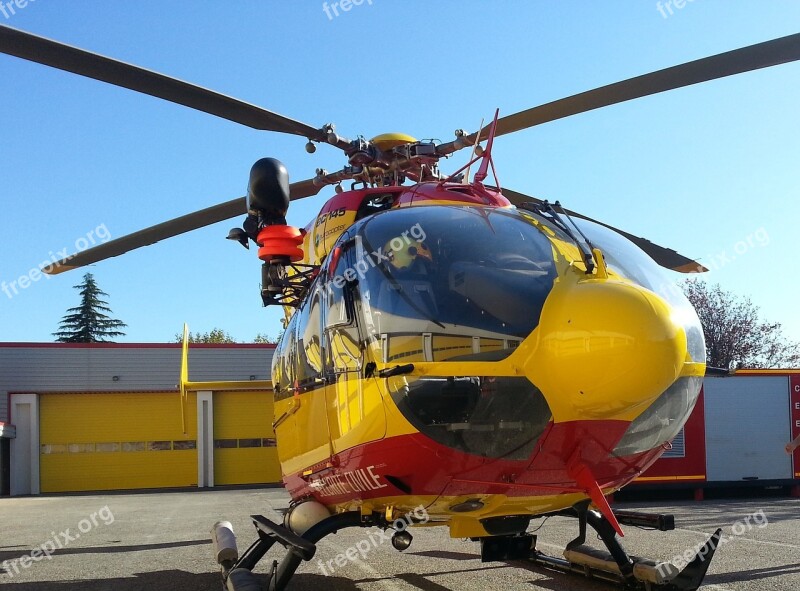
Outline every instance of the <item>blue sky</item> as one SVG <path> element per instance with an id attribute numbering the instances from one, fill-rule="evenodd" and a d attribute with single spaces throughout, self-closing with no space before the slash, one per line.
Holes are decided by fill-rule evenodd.
<path id="1" fill-rule="evenodd" d="M 695 0 L 662 15 L 654 2 L 413 1 L 371 0 L 329 19 L 321 2 L 209 1 L 33 0 L 0 22 L 194 82 L 317 126 L 333 121 L 345 137 L 400 131 L 422 138 L 452 139 L 454 128 L 473 130 L 499 106 L 503 115 L 647 72 L 800 31 L 800 4 L 794 0 L 751 1 Z M 766 318 L 782 322 L 788 336 L 800 341 L 796 240 L 800 226 L 800 64 L 790 64 L 587 113 L 498 139 L 494 155 L 502 185 L 554 201 L 704 261 L 714 269 L 706 279 L 754 300 Z M 316 167 L 335 170 L 344 163 L 338 150 L 323 146 L 308 156 L 303 138 L 260 132 L 162 101 L 5 56 L 0 56 L 0 232 L 0 281 L 11 282 L 98 229 L 115 237 L 244 194 L 251 163 L 267 155 L 284 160 L 294 181 L 313 176 Z M 254 253 L 224 239 L 233 220 L 90 267 L 117 317 L 128 323 L 126 342 L 170 341 L 186 321 L 194 332 L 221 327 L 242 341 L 279 331 L 280 310 L 260 308 L 260 269 Z M 77 304 L 78 271 L 32 283 L 10 298 L 0 291 L 0 341 L 49 341 L 66 309 Z M 332 193 L 330 189 L 290 208 L 289 222 L 304 226 Z M 461 167 L 464 155 L 442 164 L 445 171 Z"/>

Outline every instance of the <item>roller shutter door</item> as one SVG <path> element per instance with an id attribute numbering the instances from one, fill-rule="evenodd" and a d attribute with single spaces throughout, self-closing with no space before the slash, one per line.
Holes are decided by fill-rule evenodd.
<path id="1" fill-rule="evenodd" d="M 217 391 L 213 396 L 214 428 L 214 485 L 275 483 L 281 480 L 280 466 L 275 445 L 275 435 L 272 428 L 273 414 L 273 393 L 269 391 Z"/>
<path id="2" fill-rule="evenodd" d="M 784 447 L 790 436 L 788 376 L 759 377 L 739 377 L 707 378 L 704 382 L 707 449 L 707 469 L 708 481 L 729 482 L 752 480 L 779 480 L 792 478 L 791 459 L 784 451 Z"/>
<path id="3" fill-rule="evenodd" d="M 84 393 L 44 394 L 40 396 L 40 438 L 41 448 L 40 465 L 41 493 L 60 492 L 197 486 L 197 435 L 196 396 L 191 393 L 185 405 L 187 434 L 182 431 L 179 395 L 174 392 L 164 393 Z"/>

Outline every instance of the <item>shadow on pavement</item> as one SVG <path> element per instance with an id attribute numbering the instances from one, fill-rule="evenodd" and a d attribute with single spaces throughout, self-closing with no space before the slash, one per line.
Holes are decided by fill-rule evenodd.
<path id="1" fill-rule="evenodd" d="M 421 552 L 407 552 L 408 555 L 422 556 L 441 559 L 465 561 L 472 560 L 480 560 L 480 555 L 476 554 L 458 552 L 448 551 L 425 551 Z"/>
<path id="2" fill-rule="evenodd" d="M 130 577 L 111 579 L 68 581 L 52 581 L 15 583 L 3 576 L 3 589 L 10 591 L 178 591 L 219 591 L 221 587 L 221 580 L 218 573 L 207 573 L 199 574 L 176 570 L 136 574 Z M 353 581 L 345 578 L 312 574 L 298 574 L 292 580 L 289 587 L 292 591 L 316 591 L 323 589 L 334 591 L 357 591 L 357 586 Z M 262 586 L 266 581 L 266 577 L 262 577 Z"/>
<path id="3" fill-rule="evenodd" d="M 746 571 L 733 572 L 707 575 L 705 579 L 705 583 L 712 584 L 721 584 L 772 578 L 792 574 L 800 573 L 800 563 L 784 565 L 766 568 L 749 569 Z"/>
<path id="4" fill-rule="evenodd" d="M 211 545 L 211 539 L 204 540 L 191 540 L 163 543 L 122 546 L 113 545 L 109 546 L 87 547 L 67 547 L 51 552 L 51 556 L 55 556 L 81 554 L 99 554 L 156 550 L 199 545 Z M 12 561 L 30 554 L 34 547 L 20 546 L 20 550 L 10 551 L 0 551 L 0 565 L 5 561 Z"/>
<path id="5" fill-rule="evenodd" d="M 215 573 L 196 574 L 178 570 L 172 570 L 149 573 L 137 574 L 131 577 L 111 579 L 68 581 L 16 582 L 6 577 L 2 577 L 4 590 L 15 591 L 137 591 L 161 589 L 173 591 L 219 591 L 221 585 L 219 575 Z"/>

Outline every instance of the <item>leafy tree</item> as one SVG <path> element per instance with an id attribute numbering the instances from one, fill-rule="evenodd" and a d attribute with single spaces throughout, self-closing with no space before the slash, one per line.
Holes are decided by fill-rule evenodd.
<path id="1" fill-rule="evenodd" d="M 682 287 L 697 312 L 704 330 L 708 365 L 727 369 L 734 368 L 784 368 L 800 366 L 800 344 L 788 341 L 783 334 L 781 323 L 762 321 L 759 316 L 759 309 L 748 297 L 740 297 L 722 289 L 718 284 L 710 286 L 703 281 L 695 279 L 683 281 Z"/>
<path id="2" fill-rule="evenodd" d="M 80 290 L 81 302 L 79 306 L 68 309 L 60 324 L 59 330 L 53 334 L 58 342 L 73 343 L 110 342 L 110 338 L 123 336 L 126 334 L 118 329 L 128 326 L 119 320 L 114 319 L 105 314 L 112 312 L 106 301 L 102 300 L 100 296 L 108 296 L 108 294 L 99 289 L 91 273 L 86 273 L 83 277 L 83 282 L 73 287 Z"/>
<path id="3" fill-rule="evenodd" d="M 278 342 L 283 333 L 282 329 L 275 338 L 273 338 L 266 334 L 258 333 L 252 342 L 256 343 L 269 344 L 274 344 Z"/>
<path id="4" fill-rule="evenodd" d="M 220 328 L 215 327 L 209 332 L 203 333 L 199 332 L 193 333 L 190 332 L 188 336 L 188 342 L 193 343 L 236 343 L 235 339 L 227 332 Z M 181 333 L 177 333 L 174 338 L 176 342 L 183 342 L 183 336 Z"/>
<path id="5" fill-rule="evenodd" d="M 220 328 L 215 327 L 209 332 L 203 333 L 199 332 L 193 333 L 189 332 L 189 343 L 235 343 L 242 342 L 235 339 L 226 331 Z M 275 339 L 266 334 L 258 333 L 252 342 L 254 343 L 271 344 L 276 343 L 283 331 L 281 331 Z M 184 336 L 180 333 L 176 333 L 174 336 L 174 342 L 182 342 Z"/>

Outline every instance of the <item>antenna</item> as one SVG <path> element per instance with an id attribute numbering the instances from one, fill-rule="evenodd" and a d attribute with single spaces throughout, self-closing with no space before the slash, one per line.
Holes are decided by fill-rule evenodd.
<path id="1" fill-rule="evenodd" d="M 472 155 L 466 169 L 464 177 L 464 184 L 469 184 L 470 169 L 472 164 L 475 160 L 476 156 L 480 156 L 477 152 L 478 148 L 480 144 L 480 134 L 476 134 L 475 142 L 473 146 Z M 480 125 L 477 129 L 483 129 L 485 118 L 482 118 Z"/>
<path id="2" fill-rule="evenodd" d="M 498 190 L 500 190 L 500 185 L 492 159 L 492 151 L 494 138 L 496 133 L 497 123 L 499 115 L 499 109 L 496 109 L 494 118 L 488 134 L 486 147 L 482 155 L 482 161 L 475 176 L 475 183 L 481 185 L 488 175 L 488 168 L 490 164 L 494 175 Z"/>

